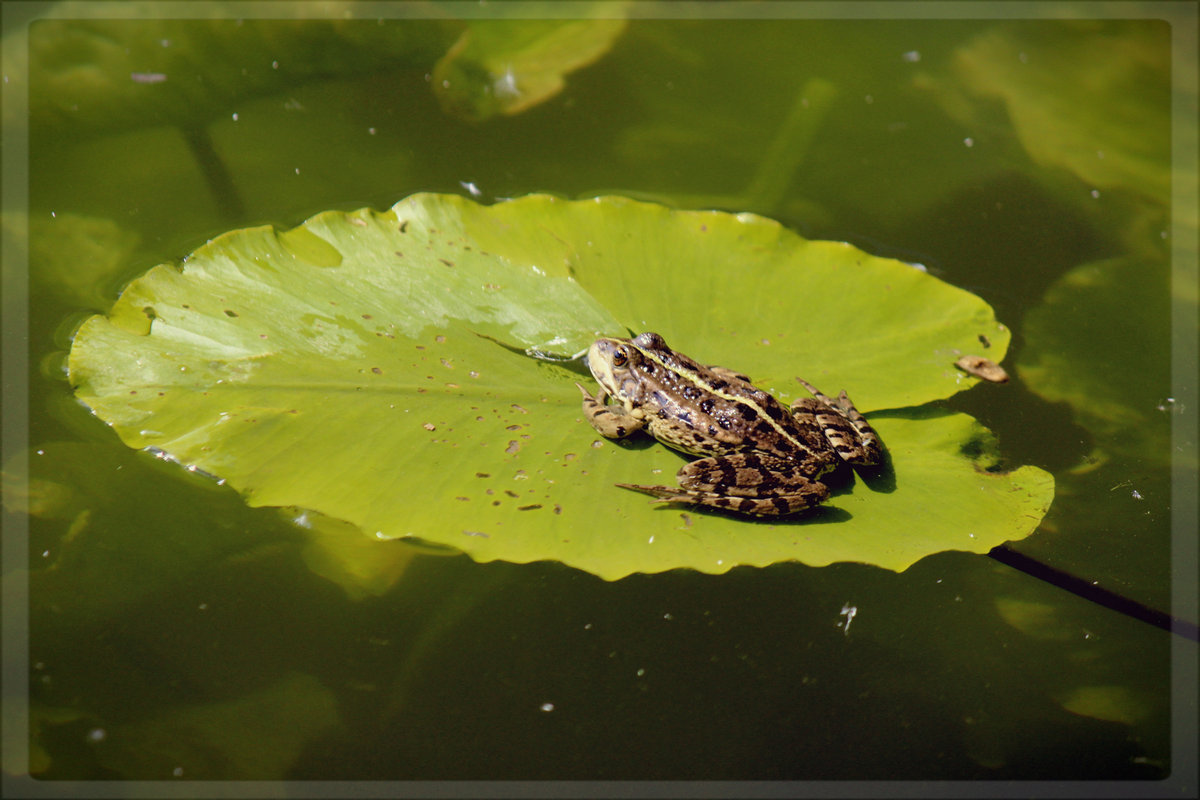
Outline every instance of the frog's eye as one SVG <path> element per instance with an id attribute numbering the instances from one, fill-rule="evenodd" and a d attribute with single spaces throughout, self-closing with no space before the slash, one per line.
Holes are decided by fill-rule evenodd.
<path id="1" fill-rule="evenodd" d="M 619 348 L 614 351 L 612 358 L 612 364 L 616 367 L 623 367 L 628 361 L 628 356 L 626 352 L 623 348 Z"/>

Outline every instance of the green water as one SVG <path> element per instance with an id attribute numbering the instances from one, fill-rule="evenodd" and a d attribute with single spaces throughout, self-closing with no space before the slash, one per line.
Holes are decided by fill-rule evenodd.
<path id="1" fill-rule="evenodd" d="M 1015 334 L 1005 386 L 981 385 L 948 401 L 997 432 L 1006 461 L 1054 472 L 1059 494 L 1042 527 L 1014 550 L 1154 610 L 1170 609 L 1171 460 L 1169 223 L 1169 27 L 1160 22 L 1089 23 L 973 21 L 635 20 L 597 62 L 568 76 L 564 92 L 518 115 L 470 124 L 443 113 L 426 77 L 457 31 L 406 21 L 409 44 L 386 56 L 354 55 L 364 30 L 310 23 L 267 23 L 253 47 L 220 46 L 248 35 L 233 22 L 35 24 L 31 32 L 30 227 L 30 479 L 5 488 L 10 520 L 30 509 L 32 766 L 41 779 L 373 778 L 768 779 L 862 778 L 1161 779 L 1171 773 L 1170 634 L 983 556 L 941 552 L 899 574 L 854 563 L 813 569 L 795 562 L 713 576 L 684 571 L 607 582 L 558 564 L 476 564 L 463 557 L 422 556 L 383 594 L 354 598 L 307 567 L 297 529 L 271 509 L 249 509 L 233 491 L 129 448 L 73 400 L 62 368 L 74 324 L 109 305 L 126 281 L 232 227 L 294 224 L 326 208 L 386 207 L 414 191 L 479 192 L 483 202 L 542 190 L 572 198 L 606 192 L 771 216 L 811 238 L 832 238 L 914 263 L 985 298 Z M 182 51 L 151 101 L 85 88 L 107 69 L 129 69 L 116 53 L 128 42 Z M 791 129 L 788 116 L 815 86 L 829 90 L 816 118 Z M 66 35 L 88 41 L 95 71 L 64 69 Z M 297 67 L 304 41 L 345 58 Z M 183 126 L 216 154 L 206 172 Z M 413 502 L 421 502 L 422 475 L 412 475 Z M 125 91 L 125 72 L 104 79 Z"/>

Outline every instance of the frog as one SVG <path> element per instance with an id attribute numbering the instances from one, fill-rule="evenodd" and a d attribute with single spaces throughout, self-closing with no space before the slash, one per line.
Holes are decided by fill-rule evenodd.
<path id="1" fill-rule="evenodd" d="M 601 337 L 594 340 L 586 354 L 587 367 L 601 388 L 595 395 L 578 382 L 585 419 L 606 439 L 624 439 L 642 431 L 668 447 L 698 458 L 684 465 L 677 474 L 678 487 L 620 483 L 616 486 L 651 495 L 659 502 L 684 504 L 758 518 L 788 516 L 810 511 L 829 498 L 831 489 L 824 479 L 844 464 L 859 469 L 879 466 L 885 453 L 879 436 L 843 391 L 832 399 L 801 378 L 795 378 L 809 394 L 787 406 L 771 394 L 753 385 L 748 375 L 721 366 L 705 365 L 669 347 L 661 335 L 647 331 L 631 338 Z"/>

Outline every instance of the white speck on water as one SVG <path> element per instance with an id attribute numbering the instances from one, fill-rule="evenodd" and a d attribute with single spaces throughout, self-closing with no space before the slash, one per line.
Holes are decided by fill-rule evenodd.
<path id="1" fill-rule="evenodd" d="M 238 112 L 235 112 L 231 115 L 232 120 L 236 123 L 239 119 Z"/>
<path id="2" fill-rule="evenodd" d="M 175 777 L 182 777 L 184 773 L 183 767 L 178 766 L 173 769 L 172 774 Z"/>
<path id="3" fill-rule="evenodd" d="M 847 602 L 843 606 L 838 615 L 846 617 L 843 627 L 844 634 L 848 635 L 848 631 L 852 621 L 857 613 L 857 607 L 851 605 Z"/>
<path id="4" fill-rule="evenodd" d="M 1099 199 L 1100 195 L 1099 191 L 1095 189 L 1093 189 L 1090 193 L 1091 197 L 1094 199 Z"/>
<path id="5" fill-rule="evenodd" d="M 459 185 L 467 191 L 472 197 L 480 197 L 483 193 L 474 182 L 468 181 L 459 181 Z"/>
<path id="6" fill-rule="evenodd" d="M 544 712 L 552 712 L 555 708 L 554 703 L 547 702 L 540 705 L 540 710 Z"/>
<path id="7" fill-rule="evenodd" d="M 963 141 L 964 145 L 969 148 L 973 147 L 975 141 L 970 137 L 966 137 Z"/>
<path id="8" fill-rule="evenodd" d="M 913 50 L 902 54 L 902 60 L 913 63 L 919 62 L 921 57 L 919 51 Z"/>
<path id="9" fill-rule="evenodd" d="M 636 672 L 636 676 L 639 677 L 644 677 L 645 673 L 646 672 L 644 668 L 639 668 Z"/>
<path id="10" fill-rule="evenodd" d="M 104 728 L 94 728 L 88 732 L 87 737 L 90 742 L 101 742 L 106 739 L 107 733 Z"/>
<path id="11" fill-rule="evenodd" d="M 654 535 L 651 535 L 648 540 L 647 544 L 652 544 L 655 540 L 655 539 Z"/>
<path id="12" fill-rule="evenodd" d="M 1136 490 L 1131 490 L 1131 496 L 1136 500 L 1142 500 L 1143 496 Z"/>

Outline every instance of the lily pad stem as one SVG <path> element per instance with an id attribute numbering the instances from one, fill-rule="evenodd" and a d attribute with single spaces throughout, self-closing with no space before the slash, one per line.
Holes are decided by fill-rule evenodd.
<path id="1" fill-rule="evenodd" d="M 245 210 L 244 204 L 234 185 L 233 179 L 227 167 L 214 148 L 211 136 L 206 128 L 202 126 L 182 128 L 183 135 L 204 176 L 222 217 L 227 221 L 233 222 L 243 218 Z"/>

